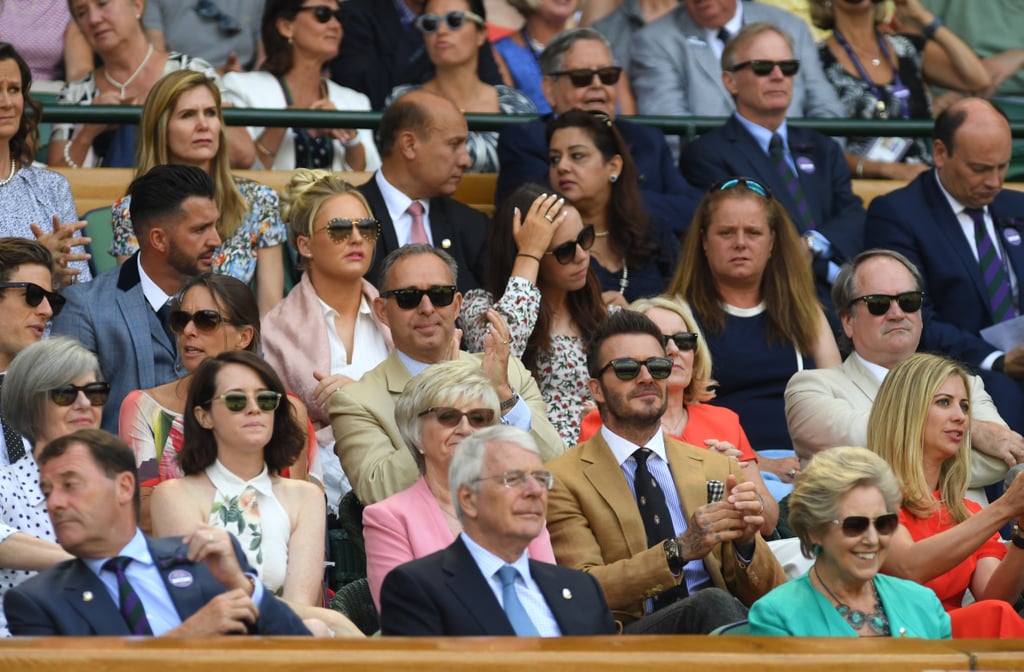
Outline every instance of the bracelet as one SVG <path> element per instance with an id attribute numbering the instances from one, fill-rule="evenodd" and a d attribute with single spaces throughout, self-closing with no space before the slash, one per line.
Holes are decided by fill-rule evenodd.
<path id="1" fill-rule="evenodd" d="M 268 157 L 274 158 L 275 154 L 259 141 L 255 141 L 255 147 L 259 152 Z"/>
<path id="2" fill-rule="evenodd" d="M 855 173 L 857 178 L 863 178 L 863 170 L 866 159 L 866 157 L 861 157 L 858 161 L 856 166 Z"/>
<path id="3" fill-rule="evenodd" d="M 73 160 L 70 155 L 70 148 L 73 141 L 71 138 L 69 138 L 63 149 L 63 157 L 68 167 L 76 169 L 81 166 Z"/>
<path id="4" fill-rule="evenodd" d="M 923 27 L 923 33 L 927 40 L 934 39 L 934 36 L 939 27 L 943 25 L 942 19 L 936 16 L 931 23 Z"/>
<path id="5" fill-rule="evenodd" d="M 524 253 L 517 253 L 516 257 L 524 257 L 529 258 L 535 260 L 538 264 L 541 263 L 541 259 L 538 257 L 530 254 Z"/>

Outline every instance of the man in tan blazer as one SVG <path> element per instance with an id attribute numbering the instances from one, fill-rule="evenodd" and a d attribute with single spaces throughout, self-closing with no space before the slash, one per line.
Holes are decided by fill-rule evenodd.
<path id="1" fill-rule="evenodd" d="M 646 317 L 629 310 L 610 315 L 598 328 L 589 347 L 590 390 L 600 410 L 603 426 L 597 435 L 547 464 L 556 481 L 549 496 L 548 527 L 557 563 L 592 573 L 605 591 L 607 602 L 626 633 L 706 633 L 718 626 L 745 618 L 748 605 L 785 580 L 783 571 L 759 533 L 764 507 L 751 482 L 744 482 L 740 466 L 734 459 L 666 437 L 659 422 L 667 404 L 667 379 L 673 363 L 666 358 L 660 330 Z M 713 488 L 720 492 L 722 501 L 708 502 Z M 652 503 L 659 498 L 663 502 L 662 515 Z M 635 476 L 643 468 L 647 475 Z"/>
<path id="2" fill-rule="evenodd" d="M 364 504 L 371 504 L 412 485 L 420 475 L 413 458 L 399 432 L 394 417 L 395 401 L 410 379 L 432 364 L 457 357 L 479 363 L 485 375 L 491 380 L 501 402 L 502 422 L 532 432 L 545 461 L 564 452 L 564 444 L 546 417 L 546 405 L 531 374 L 518 359 L 510 356 L 508 327 L 494 310 L 487 315 L 494 328 L 482 354 L 460 352 L 455 324 L 463 296 L 455 290 L 458 269 L 453 259 L 444 251 L 426 244 L 409 244 L 391 252 L 382 263 L 381 295 L 373 303 L 374 314 L 391 329 L 395 349 L 389 357 L 359 380 L 336 391 L 329 401 L 329 412 L 336 441 L 335 451 L 358 499 Z"/>
<path id="3" fill-rule="evenodd" d="M 891 250 L 873 249 L 861 253 L 845 265 L 833 284 L 833 301 L 839 311 L 849 355 L 841 365 L 825 369 L 806 370 L 795 374 L 788 383 L 785 395 L 787 423 L 797 455 L 804 463 L 820 450 L 843 445 L 865 446 L 868 420 L 873 402 L 887 371 L 917 350 L 922 335 L 922 278 L 917 268 L 902 254 Z M 1024 439 L 1006 426 L 980 378 L 971 375 L 971 489 L 1002 481 L 1008 468 L 1024 459 Z M 865 297 L 876 301 L 889 299 L 888 307 L 882 315 L 871 314 Z M 972 500 L 985 496 L 979 491 L 974 491 Z"/>

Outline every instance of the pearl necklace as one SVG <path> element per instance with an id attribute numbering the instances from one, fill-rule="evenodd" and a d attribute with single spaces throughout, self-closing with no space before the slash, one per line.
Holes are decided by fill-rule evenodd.
<path id="1" fill-rule="evenodd" d="M 859 633 L 866 623 L 871 631 L 882 636 L 891 636 L 891 631 L 887 616 L 882 606 L 872 579 L 872 589 L 875 603 L 873 612 L 867 613 L 860 610 L 854 610 L 839 599 L 829 588 L 821 578 L 815 564 L 812 569 L 818 581 L 832 600 L 836 603 L 835 607 L 839 614 Z"/>
<path id="2" fill-rule="evenodd" d="M 11 168 L 9 176 L 5 179 L 0 181 L 0 187 L 6 186 L 12 179 L 15 174 L 17 167 L 17 163 L 15 159 L 11 159 Z"/>
<path id="3" fill-rule="evenodd" d="M 110 84 L 120 89 L 120 98 L 123 100 L 126 94 L 126 88 L 132 83 L 145 67 L 154 51 L 154 46 L 150 42 L 145 56 L 141 63 L 128 79 L 123 83 L 116 80 L 110 75 L 106 67 L 104 67 L 104 77 Z"/>

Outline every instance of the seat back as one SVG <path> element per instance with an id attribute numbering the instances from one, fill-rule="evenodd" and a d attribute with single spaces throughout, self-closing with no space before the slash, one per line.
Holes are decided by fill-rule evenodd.
<path id="1" fill-rule="evenodd" d="M 91 272 L 95 275 L 118 265 L 117 259 L 108 253 L 113 240 L 112 217 L 112 206 L 107 206 L 94 209 L 85 213 L 83 219 L 88 223 L 83 233 L 92 239 L 92 243 L 87 248 L 92 257 L 89 263 Z"/>

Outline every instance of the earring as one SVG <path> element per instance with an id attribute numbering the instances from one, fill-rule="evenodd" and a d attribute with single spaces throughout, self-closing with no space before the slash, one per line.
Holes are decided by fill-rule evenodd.
<path id="1" fill-rule="evenodd" d="M 609 177 L 609 181 L 614 184 L 617 180 L 619 175 L 613 174 L 612 173 Z"/>
<path id="2" fill-rule="evenodd" d="M 822 548 L 820 544 L 814 543 L 816 544 L 813 544 L 811 549 L 812 553 L 815 557 L 819 556 L 822 550 Z"/>

